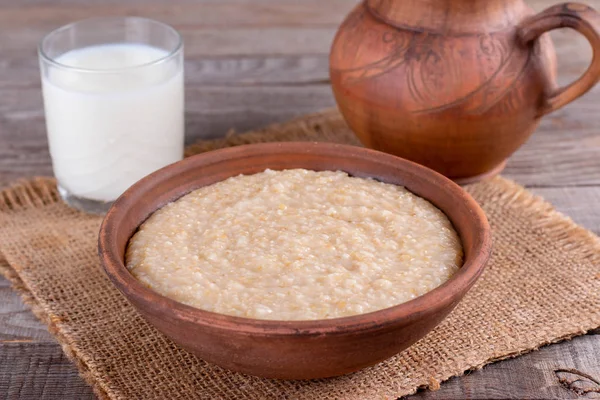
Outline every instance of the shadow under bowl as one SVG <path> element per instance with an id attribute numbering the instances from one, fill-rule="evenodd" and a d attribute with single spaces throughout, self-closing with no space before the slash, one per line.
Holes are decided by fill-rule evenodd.
<path id="1" fill-rule="evenodd" d="M 149 323 L 184 348 L 207 361 L 238 372 L 264 377 L 286 379 L 306 379 L 330 377 L 350 373 L 382 361 L 409 347 L 440 323 L 468 291 L 481 273 L 491 253 L 491 236 L 489 224 L 482 210 L 469 194 L 453 182 L 430 169 L 400 158 L 380 152 L 352 146 L 322 143 L 271 143 L 242 146 L 214 151 L 191 157 L 166 167 L 142 179 L 125 192 L 108 211 L 99 232 L 99 254 L 103 268 L 112 282 Z M 128 241 L 140 226 L 152 213 L 168 203 L 194 190 L 240 174 L 254 174 L 268 169 L 278 170 L 300 168 L 312 170 L 341 170 L 358 177 L 368 177 L 389 183 L 404 186 L 413 193 L 431 202 L 447 215 L 460 236 L 465 254 L 463 266 L 451 279 L 433 290 L 408 302 L 378 311 L 349 317 L 309 321 L 280 321 L 252 319 L 223 315 L 194 308 L 163 296 L 145 286 L 134 277 L 125 266 L 124 257 Z"/>

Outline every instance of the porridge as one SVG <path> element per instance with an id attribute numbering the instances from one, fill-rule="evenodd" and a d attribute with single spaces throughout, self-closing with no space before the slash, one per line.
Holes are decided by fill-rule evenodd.
<path id="1" fill-rule="evenodd" d="M 237 176 L 192 192 L 158 210 L 140 228 L 130 241 L 127 251 L 127 266 L 136 278 L 158 293 L 194 307 L 223 314 L 260 319 L 287 320 L 309 320 L 341 317 L 370 312 L 403 303 L 431 290 L 448 280 L 461 266 L 463 253 L 460 240 L 448 218 L 432 204 L 401 187 L 368 179 L 351 177 L 342 172 L 295 169 L 282 171 L 269 170 L 253 175 Z"/>

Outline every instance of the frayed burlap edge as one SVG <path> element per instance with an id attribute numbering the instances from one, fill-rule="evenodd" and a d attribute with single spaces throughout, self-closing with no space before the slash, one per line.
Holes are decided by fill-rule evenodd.
<path id="1" fill-rule="evenodd" d="M 583 257 L 596 264 L 600 264 L 600 238 L 592 232 L 576 224 L 571 218 L 556 210 L 553 206 L 540 196 L 535 195 L 512 180 L 496 176 L 493 180 L 500 193 L 496 200 L 508 206 L 527 208 L 536 220 L 536 227 L 549 229 L 558 235 L 555 238 L 558 245 L 569 251 L 582 251 Z M 402 397 L 414 394 L 420 390 L 427 389 L 433 391 L 439 390 L 441 384 L 454 377 L 459 377 L 470 371 L 480 370 L 487 365 L 497 362 L 514 358 L 536 351 L 545 346 L 560 343 L 591 332 L 600 329 L 600 320 L 587 326 L 581 326 L 580 330 L 541 342 L 535 346 L 524 346 L 517 351 L 490 358 L 467 369 L 450 373 L 438 380 L 431 376 L 429 384 L 418 387 Z M 464 186 L 465 191 L 471 192 L 477 187 L 477 183 Z M 600 279 L 599 274 L 596 279 Z"/>
<path id="2" fill-rule="evenodd" d="M 337 143 L 359 145 L 358 139 L 349 131 L 345 122 L 340 116 L 338 110 L 333 108 L 299 117 L 283 123 L 269 125 L 265 128 L 237 135 L 234 131 L 230 131 L 224 138 L 202 141 L 191 145 L 186 148 L 185 155 L 189 156 L 226 147 L 248 144 L 275 142 L 308 141 L 331 142 Z"/>
<path id="3" fill-rule="evenodd" d="M 47 326 L 48 330 L 55 338 L 61 347 L 63 352 L 70 361 L 74 363 L 80 376 L 87 384 L 91 386 L 96 396 L 101 400 L 110 399 L 110 397 L 99 382 L 95 378 L 82 358 L 78 355 L 66 333 L 59 326 L 59 318 L 43 307 L 20 277 L 16 269 L 8 264 L 0 252 L 0 272 L 10 283 L 13 290 L 20 294 L 22 300 L 39 320 Z M 55 179 L 44 177 L 35 177 L 30 180 L 19 180 L 0 192 L 0 212 L 17 212 L 25 209 L 38 207 L 54 203 L 60 200 Z"/>

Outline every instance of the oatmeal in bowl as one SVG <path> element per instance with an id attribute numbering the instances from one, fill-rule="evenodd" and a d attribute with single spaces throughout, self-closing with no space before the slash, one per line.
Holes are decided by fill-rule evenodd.
<path id="1" fill-rule="evenodd" d="M 414 299 L 447 281 L 462 266 L 462 249 L 459 237 L 448 218 L 436 207 L 402 187 L 373 180 L 353 177 L 341 171 L 313 171 L 302 169 L 276 171 L 268 170 L 256 174 L 236 176 L 196 190 L 156 211 L 140 228 L 130 240 L 126 256 L 127 266 L 134 276 L 150 288 L 165 296 L 197 308 L 222 314 L 259 319 L 286 320 L 312 320 L 343 317 L 376 311 Z"/>

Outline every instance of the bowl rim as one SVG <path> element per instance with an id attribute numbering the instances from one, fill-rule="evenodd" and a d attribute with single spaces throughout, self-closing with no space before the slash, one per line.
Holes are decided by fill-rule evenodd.
<path id="1" fill-rule="evenodd" d="M 492 243 L 490 226 L 484 212 L 476 201 L 458 185 L 444 176 L 422 165 L 385 153 L 356 146 L 319 142 L 276 142 L 244 145 L 215 150 L 188 157 L 154 172 L 134 184 L 115 201 L 102 221 L 98 238 L 98 254 L 105 273 L 117 288 L 136 308 L 142 303 L 154 315 L 169 315 L 173 318 L 208 327 L 234 331 L 238 334 L 273 336 L 299 336 L 348 335 L 384 327 L 393 322 L 400 322 L 407 324 L 451 303 L 457 303 L 468 290 L 482 272 L 491 254 Z M 466 203 L 470 211 L 469 216 L 479 234 L 471 254 L 465 258 L 462 266 L 450 279 L 434 289 L 407 302 L 372 312 L 337 318 L 313 320 L 262 320 L 221 314 L 193 307 L 164 296 L 145 286 L 130 273 L 119 256 L 115 238 L 119 221 L 136 202 L 131 200 L 128 195 L 134 191 L 145 192 L 154 186 L 154 182 L 169 176 L 174 166 L 192 168 L 200 161 L 226 162 L 246 156 L 259 156 L 265 152 L 298 153 L 316 153 L 325 157 L 330 153 L 341 150 L 354 157 L 373 158 L 396 169 L 402 169 L 432 185 L 442 186 L 453 196 Z M 442 211 L 454 225 L 456 219 Z M 160 209 L 164 204 L 153 211 Z"/>

